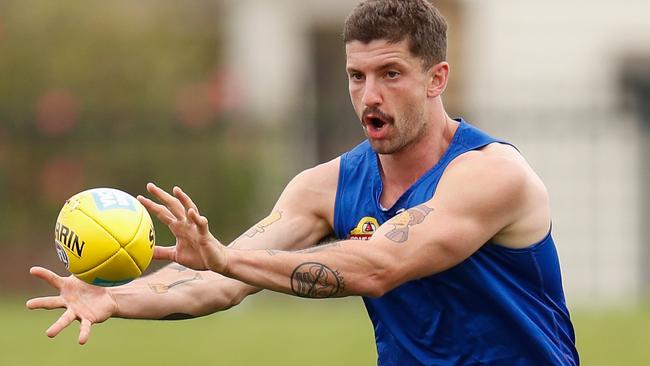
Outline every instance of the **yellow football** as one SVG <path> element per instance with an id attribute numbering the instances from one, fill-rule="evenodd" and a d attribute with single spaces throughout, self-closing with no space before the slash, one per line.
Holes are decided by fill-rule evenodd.
<path id="1" fill-rule="evenodd" d="M 59 258 L 73 275 L 88 283 L 101 286 L 115 286 L 127 283 L 140 276 L 151 262 L 155 240 L 153 223 L 147 211 L 134 197 L 120 190 L 109 188 L 95 188 L 77 194 L 66 201 L 57 218 L 54 233 L 56 250 Z"/>

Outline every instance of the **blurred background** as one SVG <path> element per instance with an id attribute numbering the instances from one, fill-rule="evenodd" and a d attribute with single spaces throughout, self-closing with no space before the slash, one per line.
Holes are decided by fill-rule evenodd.
<path id="1" fill-rule="evenodd" d="M 0 266 L 0 361 L 1 365 L 134 363 L 167 364 L 173 360 L 244 366 L 262 361 L 269 365 L 375 364 L 371 326 L 359 299 L 312 301 L 262 293 L 227 312 L 192 321 L 167 323 L 115 320 L 96 328 L 88 346 L 76 346 L 76 327 L 49 341 L 42 333 L 61 312 L 29 312 L 23 308 L 26 298 L 53 292 L 27 274 L 31 265 L 44 265 L 62 274 L 66 269 L 57 261 L 52 238 L 56 216 L 64 201 L 74 193 L 94 187 L 116 187 L 134 195 L 144 193 L 146 182 L 153 181 L 167 189 L 179 184 L 196 200 L 222 242 L 229 242 L 268 213 L 286 183 L 300 170 L 334 158 L 364 138 L 349 102 L 341 31 L 344 19 L 357 2 L 352 0 L 249 0 L 33 1 L 0 0 L 0 245 L 4 265 Z M 554 213 L 554 230 L 562 265 L 567 300 L 575 319 L 579 350 L 586 365 L 648 364 L 650 352 L 645 345 L 650 338 L 650 242 L 650 3 L 646 0 L 595 1 L 471 0 L 433 0 L 448 19 L 451 82 L 444 99 L 449 112 L 517 145 L 548 186 Z M 171 243 L 172 236 L 157 222 L 158 243 Z"/>

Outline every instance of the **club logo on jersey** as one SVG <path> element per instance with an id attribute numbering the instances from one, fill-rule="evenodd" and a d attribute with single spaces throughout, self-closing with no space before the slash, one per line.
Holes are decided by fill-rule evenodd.
<path id="1" fill-rule="evenodd" d="M 348 239 L 355 240 L 368 240 L 375 232 L 379 226 L 377 219 L 370 217 L 363 217 L 359 222 L 355 228 L 351 230 L 349 234 Z"/>

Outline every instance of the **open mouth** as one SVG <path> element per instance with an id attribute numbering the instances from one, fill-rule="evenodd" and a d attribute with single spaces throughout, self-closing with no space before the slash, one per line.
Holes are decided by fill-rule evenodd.
<path id="1" fill-rule="evenodd" d="M 370 107 L 365 110 L 362 116 L 361 120 L 364 127 L 366 131 L 367 136 L 372 139 L 382 139 L 387 138 L 390 131 L 389 125 L 393 123 L 393 118 L 375 107 Z"/>
<path id="2" fill-rule="evenodd" d="M 386 123 L 385 121 L 380 118 L 376 117 L 368 117 L 365 122 L 368 127 L 371 127 L 377 130 L 381 129 Z"/>
<path id="3" fill-rule="evenodd" d="M 383 127 L 387 124 L 392 122 L 392 118 L 384 113 L 378 110 L 368 110 L 363 113 L 362 119 L 363 123 L 369 128 L 381 129 Z"/>

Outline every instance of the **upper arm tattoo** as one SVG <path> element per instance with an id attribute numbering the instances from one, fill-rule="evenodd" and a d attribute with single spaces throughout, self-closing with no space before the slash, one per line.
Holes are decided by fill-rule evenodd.
<path id="1" fill-rule="evenodd" d="M 271 214 L 244 233 L 244 235 L 250 238 L 254 237 L 257 233 L 261 233 L 265 232 L 265 228 L 271 225 L 281 219 L 282 215 L 282 211 L 275 211 L 271 213 Z"/>
<path id="2" fill-rule="evenodd" d="M 232 247 L 236 247 L 237 243 L 241 238 L 245 236 L 252 239 L 256 234 L 265 232 L 265 229 L 282 218 L 282 211 L 273 211 L 271 214 L 256 224 L 235 240 L 228 246 Z"/>
<path id="3" fill-rule="evenodd" d="M 397 243 L 402 243 L 408 240 L 409 232 L 409 227 L 422 223 L 427 215 L 434 210 L 434 209 L 424 205 L 413 207 L 389 220 L 387 224 L 393 225 L 393 229 L 388 232 L 384 235 L 389 239 Z"/>

